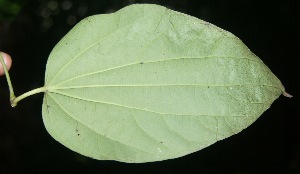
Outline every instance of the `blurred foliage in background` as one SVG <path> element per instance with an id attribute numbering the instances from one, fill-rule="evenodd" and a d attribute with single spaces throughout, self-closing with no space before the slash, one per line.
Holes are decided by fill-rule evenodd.
<path id="1" fill-rule="evenodd" d="M 0 22 L 3 21 L 12 21 L 14 18 L 19 12 L 22 6 L 26 1 L 27 0 L 0 0 Z"/>

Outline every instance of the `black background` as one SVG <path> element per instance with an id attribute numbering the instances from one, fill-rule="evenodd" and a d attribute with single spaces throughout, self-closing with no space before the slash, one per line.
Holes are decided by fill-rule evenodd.
<path id="1" fill-rule="evenodd" d="M 257 55 L 261 58 L 264 62 L 282 82 L 285 86 L 287 91 L 292 94 L 295 98 L 289 99 L 282 96 L 252 125 L 240 133 L 195 153 L 176 159 L 159 162 L 139 164 L 129 164 L 111 161 L 98 161 L 80 155 L 66 148 L 51 137 L 45 129 L 41 114 L 42 94 L 35 95 L 20 102 L 16 108 L 11 108 L 9 102 L 9 96 L 5 77 L 0 77 L 0 173 L 131 173 L 230 173 L 234 174 L 267 173 L 300 173 L 300 164 L 299 89 L 299 40 L 300 6 L 290 0 L 263 0 L 259 1 L 241 0 L 177 0 L 145 1 L 125 0 L 58 1 L 58 9 L 49 12 L 49 1 L 44 0 L 34 1 L 29 0 L 25 3 L 20 12 L 12 22 L 0 21 L 0 50 L 9 53 L 13 59 L 13 65 L 10 73 L 16 94 L 17 95 L 43 85 L 45 67 L 49 53 L 55 45 L 74 25 L 84 17 L 96 14 L 112 12 L 132 3 L 154 3 L 163 5 L 175 10 L 203 19 L 235 34 Z"/>

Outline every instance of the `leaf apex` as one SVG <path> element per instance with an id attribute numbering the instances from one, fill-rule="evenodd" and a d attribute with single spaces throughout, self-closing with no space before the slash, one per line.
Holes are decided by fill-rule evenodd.
<path id="1" fill-rule="evenodd" d="M 294 97 L 293 96 L 285 91 L 283 91 L 282 95 L 283 93 L 283 96 L 290 98 Z"/>

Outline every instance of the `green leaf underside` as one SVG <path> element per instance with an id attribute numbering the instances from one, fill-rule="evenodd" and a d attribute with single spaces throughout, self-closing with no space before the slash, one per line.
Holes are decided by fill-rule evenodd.
<path id="1" fill-rule="evenodd" d="M 126 162 L 142 162 L 157 161 L 179 157 L 202 149 L 218 141 L 240 132 L 254 122 L 284 90 L 281 83 L 263 63 L 260 59 L 256 56 L 236 37 L 230 33 L 202 20 L 156 5 L 148 5 L 144 4 L 125 7 L 115 13 L 91 16 L 83 20 L 78 24 L 57 44 L 51 53 L 47 65 L 45 84 L 48 90 L 45 94 L 43 106 L 43 119 L 47 130 L 55 139 L 67 147 L 83 155 L 102 160 L 114 160 Z"/>

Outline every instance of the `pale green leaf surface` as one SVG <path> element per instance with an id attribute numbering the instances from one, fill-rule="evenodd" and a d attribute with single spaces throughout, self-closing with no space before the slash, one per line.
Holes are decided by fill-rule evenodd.
<path id="1" fill-rule="evenodd" d="M 43 119 L 47 130 L 55 139 L 67 147 L 81 154 L 100 160 L 114 160 L 126 162 L 142 162 L 157 161 L 179 157 L 197 151 L 243 130 L 256 120 L 284 90 L 280 82 L 258 57 L 253 54 L 239 39 L 230 33 L 202 20 L 156 5 L 131 5 L 111 14 L 97 15 L 86 18 L 79 23 L 58 43 L 50 54 L 47 66 L 45 84 L 48 90 L 45 94 L 43 106 Z"/>

